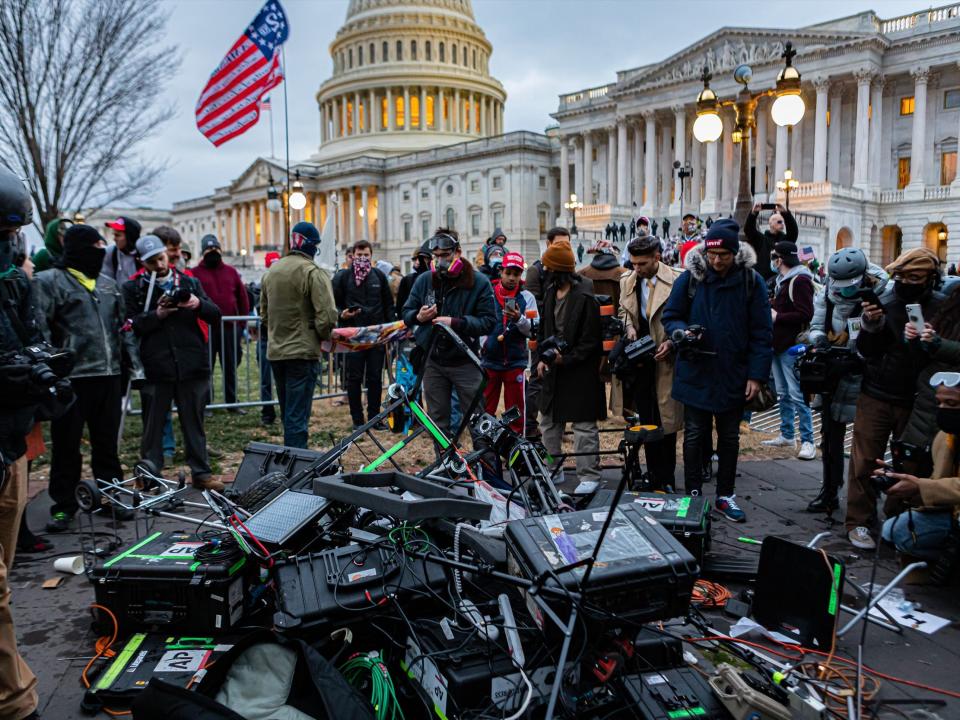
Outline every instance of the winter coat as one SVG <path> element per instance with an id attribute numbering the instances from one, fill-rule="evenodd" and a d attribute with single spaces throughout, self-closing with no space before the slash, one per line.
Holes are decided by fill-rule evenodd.
<path id="1" fill-rule="evenodd" d="M 427 296 L 432 291 L 439 315 L 453 318 L 452 328 L 474 353 L 479 353 L 479 338 L 493 331 L 497 321 L 496 303 L 490 281 L 483 275 L 475 271 L 471 263 L 462 258 L 463 269 L 456 278 L 442 278 L 435 272 L 425 272 L 417 278 L 403 309 L 402 318 L 408 327 L 413 328 L 416 344 L 426 350 L 430 344 L 433 331 L 432 322 L 421 324 L 416 317 L 422 306 L 431 304 Z M 440 364 L 459 365 L 469 361 L 462 352 L 442 330 L 438 330 L 439 335 L 430 359 Z"/>
<path id="2" fill-rule="evenodd" d="M 898 439 L 919 446 L 929 445 L 937 432 L 936 415 L 938 404 L 936 398 L 936 389 L 930 386 L 929 380 L 936 372 L 947 371 L 956 371 L 960 365 L 960 341 L 944 340 L 934 343 L 920 343 L 921 347 L 931 360 L 918 375 L 916 386 L 916 396 L 911 413 L 904 431 Z"/>
<path id="3" fill-rule="evenodd" d="M 584 281 L 573 283 L 566 296 L 566 326 L 562 336 L 569 345 L 560 365 L 553 365 L 543 377 L 540 399 L 540 411 L 554 422 L 590 422 L 604 419 L 606 415 L 604 386 L 599 373 L 602 357 L 601 323 L 598 303 Z M 549 337 L 560 334 L 555 321 L 556 292 L 548 287 L 542 306 L 538 338 L 539 346 Z"/>
<path id="4" fill-rule="evenodd" d="M 349 319 L 339 318 L 339 325 L 345 327 L 360 327 L 391 322 L 396 318 L 393 298 L 386 275 L 374 266 L 359 288 L 355 281 L 352 269 L 342 270 L 335 275 L 332 282 L 334 296 L 338 314 L 351 307 L 360 307 L 361 311 L 358 315 Z"/>
<path id="5" fill-rule="evenodd" d="M 397 314 L 402 314 L 403 308 L 413 286 L 419 275 L 428 270 L 416 270 L 403 277 L 400 281 L 396 297 L 395 307 Z"/>
<path id="6" fill-rule="evenodd" d="M 823 290 L 814 297 L 814 313 L 810 328 L 808 339 L 811 344 L 816 344 L 825 339 L 833 345 L 856 349 L 856 339 L 850 337 L 848 319 L 859 317 L 862 309 L 862 302 L 859 298 L 844 298 L 833 286 L 828 276 Z M 830 411 L 831 417 L 835 422 L 849 423 L 854 421 L 863 375 L 858 373 L 842 377 L 832 397 Z M 882 294 L 888 282 L 888 274 L 880 266 L 869 264 L 866 274 L 867 278 L 862 285 L 871 287 L 878 296 Z"/>
<path id="7" fill-rule="evenodd" d="M 655 389 L 663 432 L 669 434 L 679 431 L 683 425 L 683 406 L 672 397 L 675 367 L 674 358 L 669 358 L 664 362 L 655 362 Z M 660 261 L 653 290 L 651 309 L 650 335 L 658 346 L 669 338 L 662 322 L 663 309 L 681 272 Z M 637 291 L 640 280 L 635 272 L 629 272 L 620 281 L 621 288 L 618 315 L 624 322 L 627 329 L 634 329 L 639 337 L 641 333 L 636 329 L 642 322 L 639 304 L 642 296 Z M 611 391 L 611 410 L 618 417 L 623 414 L 623 390 L 621 381 L 614 376 Z"/>
<path id="8" fill-rule="evenodd" d="M 58 348 L 70 349 L 76 359 L 70 377 L 76 378 L 120 375 L 122 368 L 123 346 L 127 346 L 127 357 L 137 357 L 136 341 L 131 332 L 121 331 L 127 316 L 123 294 L 115 282 L 104 276 L 98 277 L 93 292 L 88 291 L 79 281 L 64 268 L 58 267 L 36 274 L 33 282 L 35 302 L 41 329 L 48 342 Z"/>
<path id="9" fill-rule="evenodd" d="M 497 371 L 504 371 L 512 369 L 522 369 L 528 366 L 530 356 L 527 343 L 532 331 L 532 320 L 539 317 L 536 300 L 530 292 L 521 288 L 515 297 L 520 317 L 514 322 L 507 322 L 503 307 L 494 293 L 497 316 L 496 327 L 486 336 L 482 350 L 482 366 L 486 369 Z M 528 311 L 532 311 L 532 318 L 527 316 Z"/>
<path id="10" fill-rule="evenodd" d="M 717 413 L 743 408 L 747 379 L 765 383 L 769 378 L 772 362 L 772 322 L 765 284 L 753 268 L 758 260 L 751 245 L 741 243 L 733 266 L 724 278 L 718 275 L 708 264 L 702 243 L 687 253 L 686 270 L 675 283 L 662 316 L 663 324 L 669 334 L 695 324 L 705 327 L 702 349 L 717 352 L 716 357 L 681 354 L 677 361 L 673 386 L 673 397 L 682 404 Z M 691 280 L 696 284 L 692 299 L 689 294 Z"/>
<path id="11" fill-rule="evenodd" d="M 139 271 L 139 262 L 135 253 L 127 253 L 122 251 L 114 244 L 107 247 L 102 269 L 100 274 L 113 280 L 121 286 Z"/>
<path id="12" fill-rule="evenodd" d="M 921 511 L 942 511 L 950 508 L 955 518 L 960 514 L 960 468 L 958 468 L 958 459 L 957 444 L 960 440 L 957 436 L 948 434 L 941 431 L 935 436 L 932 446 L 932 453 L 934 468 L 931 478 L 917 478 L 920 493 Z"/>
<path id="13" fill-rule="evenodd" d="M 872 323 L 864 319 L 861 323 L 861 330 L 857 340 L 857 348 L 867 361 L 860 391 L 877 400 L 902 407 L 912 407 L 915 397 L 917 380 L 923 370 L 931 362 L 929 356 L 922 350 L 920 340 L 904 341 L 903 329 L 907 321 L 905 303 L 895 294 L 895 283 L 889 282 L 879 298 L 885 312 L 881 319 Z M 944 298 L 940 292 L 931 291 L 920 303 L 924 318 L 933 318 Z"/>
<path id="14" fill-rule="evenodd" d="M 785 233 L 773 233 L 768 229 L 761 233 L 757 227 L 757 214 L 751 212 L 747 217 L 744 227 L 744 233 L 748 241 L 755 251 L 758 258 L 757 270 L 765 281 L 777 274 L 769 265 L 770 255 L 776 243 L 782 241 L 787 241 L 796 243 L 799 235 L 798 227 L 795 219 L 789 210 L 784 210 L 782 214 L 784 221 Z"/>
<path id="15" fill-rule="evenodd" d="M 151 276 L 144 273 L 122 286 L 127 315 L 132 321 L 133 332 L 139 341 L 139 354 L 147 381 L 153 383 L 162 383 L 207 379 L 210 373 L 209 357 L 204 335 L 198 323 L 198 318 L 209 324 L 218 323 L 221 316 L 220 310 L 206 295 L 198 280 L 171 269 L 176 274 L 180 286 L 199 298 L 200 306 L 194 310 L 180 308 L 162 320 L 155 312 L 163 292 L 159 287 L 155 287 L 148 307 L 146 301 Z"/>
<path id="16" fill-rule="evenodd" d="M 775 295 L 771 305 L 776 314 L 773 324 L 773 350 L 775 354 L 780 354 L 797 344 L 797 336 L 808 327 L 813 317 L 814 290 L 812 275 L 802 264 L 790 269 L 785 275 L 778 274 L 775 287 Z"/>
<path id="17" fill-rule="evenodd" d="M 268 331 L 267 358 L 271 361 L 294 360 L 318 360 L 321 352 L 321 341 L 329 339 L 337 321 L 337 313 L 329 275 L 310 258 L 300 252 L 292 252 L 274 263 L 261 280 L 260 312 L 261 321 Z"/>
<path id="18" fill-rule="evenodd" d="M 612 300 L 612 304 L 616 309 L 619 305 L 621 290 L 621 279 L 628 271 L 620 265 L 615 255 L 608 253 L 596 253 L 593 257 L 590 264 L 576 271 L 582 276 L 593 282 L 593 292 L 595 296 L 609 296 Z"/>
<path id="19" fill-rule="evenodd" d="M 34 265 L 34 273 L 36 274 L 54 267 L 54 263 L 59 259 L 62 253 L 62 246 L 60 238 L 58 236 L 59 227 L 65 222 L 71 224 L 71 221 L 61 218 L 57 218 L 47 224 L 44 235 L 44 247 L 38 250 L 31 258 Z"/>
<path id="20" fill-rule="evenodd" d="M 43 337 L 37 323 L 32 284 L 20 268 L 13 267 L 0 280 L 0 299 L 4 300 L 0 311 L 0 352 L 19 351 L 27 345 L 41 341 Z M 33 425 L 35 405 L 20 405 L 11 407 L 0 402 L 0 463 L 11 463 L 26 453 L 26 437 Z M 10 315 L 16 317 L 21 329 L 20 333 Z"/>
<path id="21" fill-rule="evenodd" d="M 222 262 L 217 268 L 211 268 L 201 262 L 190 271 L 199 281 L 210 300 L 216 304 L 223 316 L 247 316 L 250 312 L 249 296 L 246 288 L 238 271 L 234 267 Z"/>

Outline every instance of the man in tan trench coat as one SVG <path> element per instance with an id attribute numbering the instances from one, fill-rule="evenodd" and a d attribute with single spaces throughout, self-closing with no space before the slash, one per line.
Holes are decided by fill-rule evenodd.
<path id="1" fill-rule="evenodd" d="M 662 426 L 664 434 L 663 440 L 645 444 L 646 463 L 653 487 L 660 489 L 673 488 L 676 463 L 676 434 L 683 425 L 683 406 L 671 398 L 675 360 L 674 348 L 661 322 L 662 309 L 669 297 L 678 272 L 660 261 L 661 249 L 659 240 L 651 235 L 634 238 L 628 246 L 628 252 L 633 271 L 622 277 L 618 314 L 625 324 L 627 339 L 631 341 L 649 334 L 658 346 L 653 360 L 641 363 L 635 381 L 622 383 L 614 377 L 611 395 L 611 410 L 620 416 L 626 409 L 639 416 L 641 423 Z"/>

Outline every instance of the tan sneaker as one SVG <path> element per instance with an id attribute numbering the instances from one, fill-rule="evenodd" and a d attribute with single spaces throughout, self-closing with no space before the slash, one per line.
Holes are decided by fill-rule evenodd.
<path id="1" fill-rule="evenodd" d="M 223 482 L 208 475 L 208 476 L 193 477 L 192 484 L 194 488 L 202 490 L 213 490 L 221 493 L 225 488 L 225 484 Z"/>

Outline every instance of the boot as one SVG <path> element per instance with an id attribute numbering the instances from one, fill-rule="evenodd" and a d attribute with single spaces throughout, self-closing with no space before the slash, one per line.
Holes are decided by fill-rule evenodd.
<path id="1" fill-rule="evenodd" d="M 216 479 L 209 475 L 203 475 L 201 476 L 197 476 L 192 479 L 192 486 L 197 489 L 202 490 L 211 490 L 221 492 L 226 488 L 222 481 Z"/>
<path id="2" fill-rule="evenodd" d="M 829 515 L 839 507 L 838 492 L 839 488 L 832 486 L 827 483 L 821 485 L 819 493 L 807 506 L 806 511 L 812 513 L 824 513 Z"/>

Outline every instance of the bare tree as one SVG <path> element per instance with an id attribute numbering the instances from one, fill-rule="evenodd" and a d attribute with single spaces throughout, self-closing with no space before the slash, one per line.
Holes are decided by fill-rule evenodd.
<path id="1" fill-rule="evenodd" d="M 167 18 L 155 0 L 0 0 L 0 162 L 26 179 L 38 211 L 41 229 L 65 210 L 95 207 L 128 199 L 152 188 L 165 168 L 165 162 L 144 157 L 140 145 L 175 114 L 175 108 L 161 101 L 162 89 L 180 65 L 176 46 L 162 47 Z"/>

